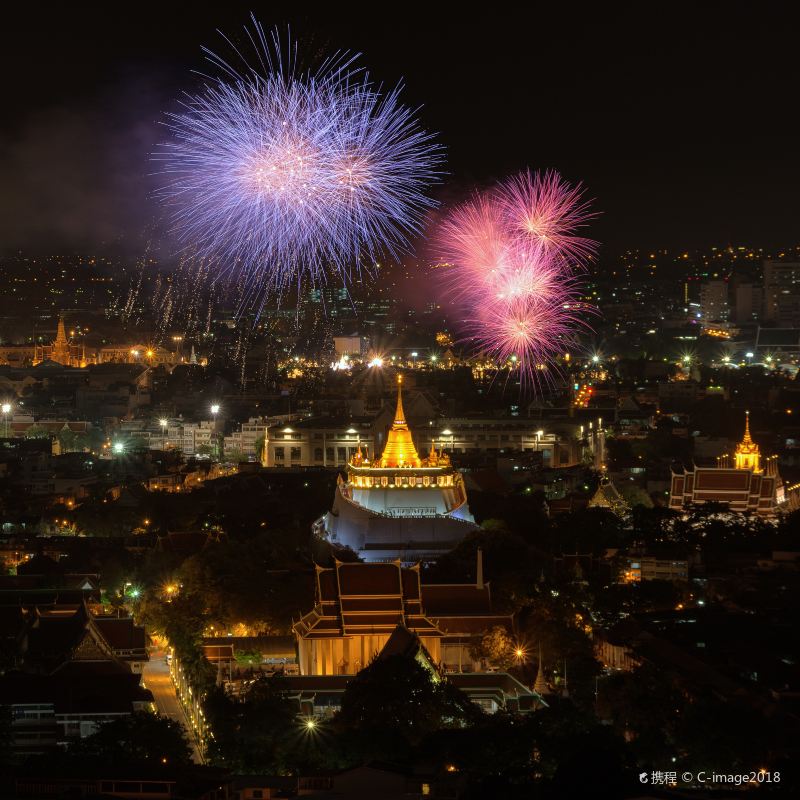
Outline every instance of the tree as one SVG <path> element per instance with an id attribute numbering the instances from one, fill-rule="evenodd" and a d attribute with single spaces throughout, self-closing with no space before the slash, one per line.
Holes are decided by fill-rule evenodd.
<path id="1" fill-rule="evenodd" d="M 487 520 L 484 524 L 486 528 L 468 535 L 456 548 L 440 557 L 437 562 L 429 567 L 424 582 L 441 583 L 463 582 L 467 579 L 475 580 L 476 576 L 478 547 L 482 549 L 485 574 L 484 579 L 491 582 L 493 604 L 499 609 L 515 610 L 525 603 L 530 589 L 541 569 L 541 562 L 537 562 L 531 549 L 522 537 L 507 530 L 501 521 Z"/>
<path id="2" fill-rule="evenodd" d="M 592 507 L 569 513 L 557 515 L 552 521 L 548 533 L 550 550 L 554 553 L 571 553 L 591 551 L 596 554 L 602 553 L 606 548 L 624 546 L 628 536 L 624 521 L 609 509 L 597 507 Z"/>
<path id="3" fill-rule="evenodd" d="M 45 439 L 50 438 L 49 432 L 44 426 L 34 423 L 25 431 L 25 438 L 30 439 Z"/>
<path id="4" fill-rule="evenodd" d="M 157 632 L 161 633 L 168 639 L 188 677 L 190 683 L 197 692 L 207 691 L 214 684 L 215 674 L 214 669 L 204 656 L 201 644 L 207 618 L 201 596 L 192 595 L 182 590 L 171 602 L 161 602 L 149 596 L 141 603 L 139 611 L 141 618 Z"/>
<path id="5" fill-rule="evenodd" d="M 457 727 L 480 716 L 480 712 L 465 695 L 414 658 L 404 655 L 392 655 L 377 658 L 350 681 L 343 695 L 341 709 L 336 718 L 337 725 L 351 735 L 350 745 L 366 760 L 393 758 L 394 753 L 408 751 L 423 740 L 425 736 L 443 728 Z"/>
<path id="6" fill-rule="evenodd" d="M 236 463 L 240 462 L 244 460 L 244 456 L 242 450 L 238 448 L 232 447 L 226 449 L 224 454 L 225 460 L 229 462 Z"/>
<path id="7" fill-rule="evenodd" d="M 211 689 L 205 703 L 208 721 L 215 735 L 209 746 L 209 755 L 214 763 L 243 772 L 265 772 L 271 774 L 285 774 L 297 768 L 302 752 L 301 742 L 308 733 L 298 718 L 298 703 L 286 694 L 284 682 L 278 677 L 261 677 L 253 683 L 242 699 L 233 698 L 220 689 Z"/>
<path id="8" fill-rule="evenodd" d="M 632 508 L 641 505 L 648 509 L 653 507 L 652 499 L 648 492 L 634 484 L 623 484 L 620 489 L 620 494 L 626 502 Z"/>
<path id="9" fill-rule="evenodd" d="M 76 449 L 75 445 L 76 445 L 77 436 L 72 430 L 65 426 L 57 435 L 62 454 L 63 453 L 71 452 Z"/>
<path id="10" fill-rule="evenodd" d="M 254 449 L 254 453 L 256 457 L 260 459 L 263 452 L 266 439 L 265 435 L 260 435 L 262 436 L 257 437 L 255 442 Z"/>
<path id="11" fill-rule="evenodd" d="M 101 726 L 95 733 L 71 746 L 69 754 L 79 757 L 83 756 L 108 765 L 119 766 L 155 764 L 191 764 L 191 751 L 185 730 L 180 723 L 166 717 L 146 712 L 135 712 L 129 716 L 118 718 Z"/>
<path id="12" fill-rule="evenodd" d="M 485 660 L 499 669 L 506 670 L 514 664 L 516 656 L 516 648 L 514 642 L 504 626 L 495 626 L 485 633 L 478 644 L 470 648 L 470 654 L 474 660 Z"/>

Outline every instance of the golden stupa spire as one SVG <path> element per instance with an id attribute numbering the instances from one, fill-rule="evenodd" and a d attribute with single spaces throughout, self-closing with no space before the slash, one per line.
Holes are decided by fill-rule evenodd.
<path id="1" fill-rule="evenodd" d="M 397 400 L 393 426 L 407 426 L 402 401 L 402 375 L 398 375 L 397 382 L 398 389 Z"/>
<path id="2" fill-rule="evenodd" d="M 421 461 L 416 450 L 405 416 L 402 400 L 402 376 L 397 377 L 398 388 L 397 401 L 393 424 L 388 434 L 387 441 L 380 462 L 381 467 L 420 467 Z"/>

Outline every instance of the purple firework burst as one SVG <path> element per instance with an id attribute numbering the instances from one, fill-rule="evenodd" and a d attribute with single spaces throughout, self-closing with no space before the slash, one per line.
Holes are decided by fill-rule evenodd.
<path id="1" fill-rule="evenodd" d="M 284 59 L 277 34 L 267 37 L 261 25 L 253 19 L 255 35 L 247 31 L 258 57 L 255 68 L 236 50 L 244 66 L 238 70 L 216 55 L 208 54 L 222 76 L 208 79 L 198 93 L 186 96 L 179 111 L 168 116 L 169 138 L 154 155 L 166 180 L 158 195 L 167 204 L 178 239 L 199 258 L 212 262 L 220 274 L 241 274 L 251 297 L 263 298 L 306 280 L 323 284 L 331 271 L 347 285 L 354 269 L 368 268 L 385 253 L 394 255 L 407 248 L 409 236 L 418 233 L 423 215 L 434 203 L 424 193 L 439 177 L 443 159 L 442 148 L 419 125 L 414 111 L 400 103 L 400 86 L 385 93 L 354 65 L 356 56 L 337 54 L 315 71 L 299 72 L 292 46 Z"/>

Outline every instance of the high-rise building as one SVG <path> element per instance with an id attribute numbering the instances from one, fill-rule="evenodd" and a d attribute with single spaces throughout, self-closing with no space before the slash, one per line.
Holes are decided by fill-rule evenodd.
<path id="1" fill-rule="evenodd" d="M 733 318 L 735 323 L 741 325 L 757 322 L 761 317 L 764 295 L 762 286 L 751 283 L 739 283 L 734 290 Z"/>
<path id="2" fill-rule="evenodd" d="M 780 327 L 800 327 L 800 262 L 786 262 L 766 260 L 763 265 L 763 281 L 764 291 L 763 304 L 765 321 Z"/>
<path id="3" fill-rule="evenodd" d="M 726 280 L 713 280 L 703 282 L 700 289 L 700 307 L 703 321 L 714 322 L 726 321 L 729 317 L 728 284 Z"/>

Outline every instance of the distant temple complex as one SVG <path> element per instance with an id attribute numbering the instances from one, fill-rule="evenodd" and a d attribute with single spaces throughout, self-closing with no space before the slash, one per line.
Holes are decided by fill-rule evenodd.
<path id="1" fill-rule="evenodd" d="M 100 347 L 88 347 L 82 342 L 78 343 L 68 337 L 63 317 L 59 317 L 55 339 L 47 344 L 42 343 L 41 337 L 36 337 L 25 344 L 0 344 L 0 366 L 24 368 L 40 365 L 59 365 L 63 367 L 82 368 L 95 364 L 114 363 L 139 364 L 146 367 L 155 367 L 163 365 L 169 368 L 181 363 L 188 363 L 205 365 L 207 358 L 197 358 L 193 345 L 188 362 L 178 351 L 171 351 L 162 346 L 143 343 L 111 344 Z"/>
<path id="2" fill-rule="evenodd" d="M 382 455 L 371 460 L 359 446 L 347 466 L 347 478 L 339 478 L 332 510 L 315 523 L 315 532 L 335 545 L 348 547 L 367 561 L 386 561 L 398 559 L 408 563 L 433 558 L 451 549 L 477 527 L 468 507 L 466 490 L 461 474 L 452 467 L 449 457 L 432 445 L 427 457 L 419 457 L 406 419 L 402 399 L 402 379 L 398 379 L 397 404 L 393 422 Z"/>
<path id="3" fill-rule="evenodd" d="M 716 466 L 693 466 L 672 470 L 669 508 L 681 510 L 691 505 L 711 502 L 727 504 L 731 511 L 755 513 L 771 517 L 785 501 L 784 485 L 778 472 L 777 456 L 766 457 L 763 462 L 759 446 L 751 437 L 749 426 L 749 412 L 747 412 L 743 439 L 737 446 L 732 458 L 730 453 L 719 457 Z"/>
<path id="4" fill-rule="evenodd" d="M 71 344 L 67 337 L 63 317 L 59 317 L 56 338 L 50 345 L 34 345 L 33 365 L 49 361 L 63 366 L 78 367 L 85 367 L 87 363 L 84 346 L 80 344 Z"/>

